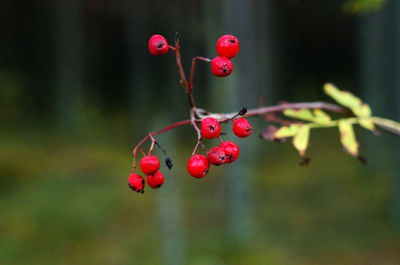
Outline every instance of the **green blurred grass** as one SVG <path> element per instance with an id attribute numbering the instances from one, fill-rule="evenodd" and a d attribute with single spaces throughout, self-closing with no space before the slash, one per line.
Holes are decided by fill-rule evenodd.
<path id="1" fill-rule="evenodd" d="M 308 153 L 313 159 L 308 167 L 298 167 L 299 158 L 288 142 L 284 144 L 261 142 L 254 167 L 240 163 L 240 157 L 236 166 L 248 167 L 248 183 L 251 187 L 251 222 L 255 232 L 247 242 L 238 242 L 232 235 L 227 225 L 230 217 L 225 186 L 230 177 L 226 167 L 214 168 L 204 180 L 198 181 L 185 174 L 186 159 L 190 152 L 192 141 L 184 141 L 174 147 L 179 157 L 173 157 L 175 168 L 171 171 L 165 171 L 166 181 L 164 188 L 176 191 L 180 201 L 182 230 L 185 242 L 185 264 L 400 264 L 400 234 L 391 216 L 395 189 L 395 160 L 391 154 L 380 154 L 378 149 L 370 155 L 370 159 L 383 156 L 384 163 L 378 168 L 369 165 L 363 166 L 342 151 L 335 130 L 313 132 Z M 64 133 L 45 129 L 1 129 L 0 135 L 0 166 L 0 264 L 163 264 L 161 246 L 164 239 L 161 233 L 156 200 L 164 192 L 147 189 L 144 195 L 131 192 L 126 184 L 131 164 L 132 137 L 113 124 L 105 124 L 103 128 L 89 130 L 79 134 Z M 372 139 L 385 147 L 387 140 L 366 135 L 362 137 L 364 144 Z M 168 178 L 176 178 L 177 188 L 171 187 Z M 239 146 L 246 152 L 246 141 L 241 140 Z M 256 135 L 247 141 L 260 141 Z"/>

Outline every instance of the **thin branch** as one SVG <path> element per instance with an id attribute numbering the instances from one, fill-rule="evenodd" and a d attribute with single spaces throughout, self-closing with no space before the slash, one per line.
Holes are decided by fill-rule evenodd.
<path id="1" fill-rule="evenodd" d="M 149 135 L 155 136 L 156 135 L 164 133 L 174 128 L 179 127 L 183 125 L 190 124 L 191 122 L 191 120 L 184 120 L 172 124 L 158 131 L 152 132 L 151 132 L 142 139 L 135 147 L 133 151 L 133 161 L 132 172 L 135 172 L 136 163 L 137 151 L 149 138 Z"/>
<path id="2" fill-rule="evenodd" d="M 193 85 L 194 73 L 197 60 L 198 61 L 204 61 L 210 63 L 212 60 L 208 58 L 197 56 L 192 59 L 192 65 L 190 75 L 189 81 L 188 85 L 191 93 L 193 92 Z"/>
<path id="3" fill-rule="evenodd" d="M 179 36 L 178 32 L 176 33 L 175 44 L 175 49 L 176 61 L 181 80 L 180 81 L 180 82 L 182 85 L 187 96 L 189 102 L 190 108 L 195 108 L 195 104 L 191 89 L 190 89 L 188 84 L 186 78 L 182 65 L 180 53 Z"/>
<path id="4" fill-rule="evenodd" d="M 259 116 L 271 113 L 279 112 L 283 111 L 287 109 L 320 109 L 333 112 L 345 114 L 350 114 L 351 112 L 347 109 L 337 105 L 324 102 L 306 102 L 302 103 L 283 103 L 278 105 L 258 108 L 254 109 L 249 109 L 246 114 L 241 117 L 246 117 Z M 220 121 L 220 122 L 224 122 L 232 119 L 238 112 L 232 113 L 222 113 L 212 114 L 203 115 L 199 114 L 200 118 L 208 117 L 212 117 Z"/>
<path id="5" fill-rule="evenodd" d="M 195 147 L 192 153 L 193 156 L 195 154 L 198 147 L 201 143 L 202 137 L 201 132 L 197 125 L 196 126 L 196 121 L 195 117 L 196 109 L 194 108 L 193 107 L 190 111 L 190 120 L 192 125 L 196 131 L 197 133 L 197 142 Z"/>
<path id="6" fill-rule="evenodd" d="M 400 123 L 388 119 L 377 117 L 371 117 L 372 120 L 375 125 L 381 129 L 382 129 L 395 135 L 400 136 Z"/>

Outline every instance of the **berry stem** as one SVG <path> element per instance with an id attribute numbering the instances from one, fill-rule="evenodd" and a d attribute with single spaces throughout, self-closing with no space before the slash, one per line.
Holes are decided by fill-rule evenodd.
<path id="1" fill-rule="evenodd" d="M 197 125 L 196 124 L 195 113 L 196 115 L 196 108 L 191 108 L 190 113 L 190 120 L 192 125 L 196 131 L 197 133 L 197 143 L 192 153 L 192 155 L 194 155 L 198 147 L 201 143 L 202 137 L 201 132 Z"/>
<path id="2" fill-rule="evenodd" d="M 148 154 L 148 156 L 150 156 L 152 151 L 154 147 L 154 145 L 156 141 L 154 137 L 153 137 L 151 133 L 148 134 L 148 135 L 151 140 L 151 144 Z"/>
<path id="3" fill-rule="evenodd" d="M 191 122 L 191 120 L 184 120 L 172 124 L 158 131 L 152 132 L 151 132 L 147 135 L 137 144 L 133 150 L 133 161 L 132 172 L 135 172 L 136 163 L 137 151 L 149 138 L 149 135 L 155 136 L 155 135 L 164 133 L 174 128 L 179 127 L 183 125 L 190 124 Z M 196 119 L 196 122 L 200 122 L 202 121 L 197 121 Z"/>
<path id="4" fill-rule="evenodd" d="M 146 156 L 146 155 L 143 149 L 141 148 L 139 149 L 142 155 L 145 156 Z"/>
<path id="5" fill-rule="evenodd" d="M 192 92 L 188 85 L 184 71 L 182 65 L 180 53 L 179 36 L 178 32 L 176 33 L 175 42 L 175 49 L 174 49 L 176 57 L 176 61 L 179 73 L 181 78 L 180 82 L 182 85 L 186 94 L 187 94 L 188 99 L 190 107 L 191 108 L 195 108 L 195 104 Z"/>
<path id="6" fill-rule="evenodd" d="M 193 85 L 194 73 L 197 60 L 198 61 L 204 61 L 210 63 L 211 63 L 212 60 L 208 58 L 197 56 L 192 59 L 192 65 L 190 75 L 189 81 L 188 85 L 191 92 L 192 93 L 193 89 Z"/>

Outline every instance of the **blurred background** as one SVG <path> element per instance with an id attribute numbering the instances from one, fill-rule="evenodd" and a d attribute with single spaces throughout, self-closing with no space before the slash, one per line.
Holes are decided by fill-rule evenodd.
<path id="1" fill-rule="evenodd" d="M 233 60 L 234 73 L 226 78 L 215 78 L 206 63 L 198 63 L 194 85 L 197 104 L 215 112 L 233 112 L 243 107 L 258 107 L 263 96 L 267 106 L 283 101 L 331 101 L 322 91 L 322 83 L 329 81 L 359 96 L 371 105 L 374 115 L 400 120 L 400 2 L 396 0 L 269 0 L 192 1 L 82 0 L 2 0 L 0 7 L 0 264 L 400 264 L 400 139 L 383 132 L 378 138 L 368 131 L 356 128 L 361 153 L 369 160 L 365 165 L 343 152 L 336 128 L 312 131 L 308 155 L 312 160 L 308 167 L 299 167 L 300 157 L 290 143 L 263 142 L 258 136 L 267 123 L 260 118 L 251 118 L 255 133 L 249 138 L 235 140 L 241 149 L 241 155 L 235 164 L 211 168 L 211 172 L 202 180 L 191 178 L 186 171 L 186 163 L 196 142 L 195 131 L 187 125 L 157 137 L 174 162 L 174 169 L 161 168 L 167 180 L 161 189 L 153 190 L 147 187 L 143 195 L 131 191 L 127 184 L 132 162 L 132 149 L 147 132 L 164 127 L 172 122 L 188 118 L 188 105 L 180 84 L 173 53 L 153 57 L 148 50 L 148 40 L 153 33 L 163 34 L 172 45 L 176 31 L 180 31 L 183 63 L 187 73 L 193 56 L 216 57 L 215 43 L 222 34 L 232 34 L 238 37 L 242 49 Z M 228 124 L 222 131 L 232 134 Z M 209 141 L 206 146 L 211 147 L 217 142 Z"/>

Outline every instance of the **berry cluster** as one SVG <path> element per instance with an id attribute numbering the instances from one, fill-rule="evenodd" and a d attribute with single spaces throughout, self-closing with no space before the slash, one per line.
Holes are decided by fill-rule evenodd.
<path id="1" fill-rule="evenodd" d="M 233 70 L 233 65 L 230 59 L 236 56 L 239 51 L 239 41 L 235 36 L 231 35 L 222 35 L 218 40 L 216 45 L 216 49 L 219 56 L 214 58 L 211 63 L 211 67 L 212 72 L 215 76 L 222 77 L 227 76 L 231 74 Z"/>
<path id="2" fill-rule="evenodd" d="M 221 132 L 221 127 L 219 121 L 211 117 L 207 117 L 201 121 L 201 136 L 207 139 L 219 138 L 221 142 L 219 146 L 213 147 L 207 152 L 207 157 L 197 154 L 192 156 L 189 160 L 187 165 L 187 169 L 190 175 L 197 178 L 203 178 L 209 171 L 209 163 L 217 166 L 234 162 L 238 157 L 240 152 L 238 147 L 233 141 L 223 141 L 220 136 Z M 233 121 L 233 133 L 240 138 L 248 137 L 252 132 L 252 128 L 249 122 L 244 118 L 238 118 Z"/>
<path id="3" fill-rule="evenodd" d="M 221 134 L 221 129 L 220 122 L 214 118 L 208 117 L 201 121 L 201 137 L 207 139 L 220 138 L 220 145 L 213 147 L 207 152 L 207 157 L 200 154 L 193 154 L 187 164 L 187 170 L 190 175 L 196 178 L 202 178 L 207 175 L 210 169 L 210 164 L 217 166 L 234 162 L 238 157 L 240 152 L 238 147 L 233 141 L 223 141 L 220 136 Z M 160 167 L 159 159 L 153 155 L 146 155 L 140 161 L 140 167 L 143 173 L 147 176 L 146 181 L 149 186 L 153 188 L 159 188 L 164 182 L 164 175 L 159 171 Z M 249 122 L 244 117 L 236 118 L 235 117 L 227 121 L 233 121 L 232 131 L 236 136 L 242 138 L 247 137 L 252 133 L 252 128 Z M 134 172 L 129 177 L 129 185 L 132 190 L 143 193 L 144 191 L 144 178 Z"/>
<path id="4" fill-rule="evenodd" d="M 211 70 L 214 75 L 220 77 L 231 75 L 233 68 L 231 60 L 239 51 L 239 41 L 234 35 L 224 35 L 219 38 L 216 45 L 218 56 L 211 60 L 204 57 L 196 57 L 193 59 L 191 75 L 189 82 L 186 81 L 180 61 L 179 46 L 178 37 L 175 41 L 176 47 L 168 45 L 167 41 L 163 36 L 156 34 L 151 37 L 149 41 L 149 49 L 152 55 L 161 55 L 166 53 L 170 50 L 175 51 L 182 80 L 181 82 L 189 96 L 189 100 L 191 107 L 191 119 L 183 122 L 174 124 L 156 132 L 150 133 L 136 146 L 133 152 L 134 159 L 133 166 L 133 170 L 129 178 L 129 185 L 132 190 L 143 193 L 145 184 L 144 178 L 135 172 L 136 158 L 136 153 L 139 149 L 144 156 L 140 161 L 140 167 L 142 171 L 146 176 L 146 181 L 149 186 L 153 188 L 159 188 L 164 182 L 164 175 L 159 171 L 160 167 L 160 160 L 151 153 L 155 144 L 163 151 L 167 167 L 172 168 L 172 161 L 166 156 L 166 152 L 154 138 L 154 135 L 164 132 L 172 128 L 185 124 L 191 124 L 196 129 L 198 136 L 198 140 L 191 157 L 187 164 L 187 170 L 190 175 L 196 178 L 203 178 L 210 171 L 210 164 L 217 166 L 234 162 L 239 157 L 239 148 L 233 141 L 223 141 L 221 137 L 221 127 L 220 123 L 233 122 L 232 131 L 238 137 L 243 138 L 248 136 L 252 133 L 252 128 L 248 121 L 243 117 L 238 117 L 246 114 L 247 109 L 243 108 L 240 112 L 233 116 L 216 119 L 207 115 L 203 116 L 198 113 L 191 96 L 193 83 L 193 74 L 196 60 L 200 60 L 211 63 Z M 205 139 L 213 139 L 218 138 L 220 142 L 219 146 L 212 147 L 208 152 L 201 140 Z M 149 139 L 153 142 L 147 155 L 144 152 L 141 147 L 144 142 Z M 199 146 L 203 147 L 207 155 L 196 154 Z M 200 128 L 195 124 L 201 122 Z"/>
<path id="5" fill-rule="evenodd" d="M 231 35 L 222 35 L 218 40 L 216 45 L 216 49 L 219 56 L 215 57 L 214 59 L 210 60 L 211 64 L 211 70 L 214 75 L 219 77 L 223 77 L 227 76 L 231 74 L 233 70 L 233 65 L 230 59 L 231 59 L 237 55 L 239 51 L 239 41 L 235 36 Z M 174 47 L 168 45 L 167 41 L 162 35 L 156 34 L 150 38 L 149 43 L 149 48 L 150 52 L 154 55 L 161 55 L 167 53 L 170 49 L 174 50 Z"/>
<path id="6" fill-rule="evenodd" d="M 143 173 L 147 176 L 146 181 L 149 186 L 153 188 L 159 188 L 164 182 L 164 175 L 159 171 L 160 167 L 160 163 L 158 158 L 153 155 L 148 155 L 143 157 L 140 161 L 140 167 Z M 138 174 L 137 175 L 134 171 L 129 177 L 128 183 L 132 190 L 143 193 L 144 191 L 144 178 Z"/>

